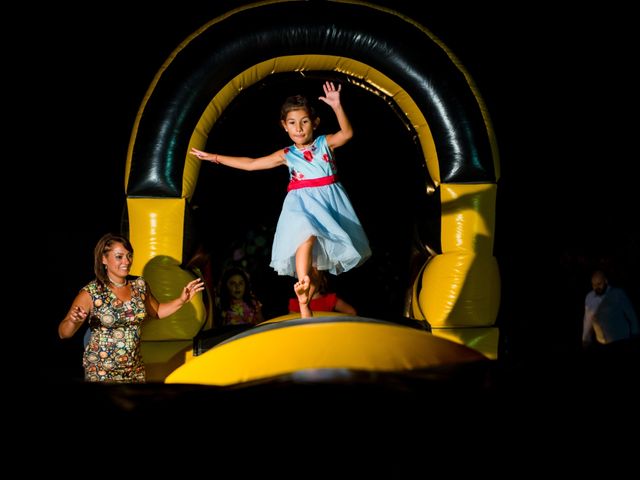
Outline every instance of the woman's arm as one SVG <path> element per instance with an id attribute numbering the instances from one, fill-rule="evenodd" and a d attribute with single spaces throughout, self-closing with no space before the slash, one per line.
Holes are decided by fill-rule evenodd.
<path id="1" fill-rule="evenodd" d="M 264 170 L 273 168 L 285 164 L 284 152 L 282 149 L 266 156 L 257 158 L 229 156 L 225 155 L 214 154 L 202 151 L 192 147 L 190 153 L 200 159 L 224 165 L 233 168 L 249 171 Z"/>
<path id="2" fill-rule="evenodd" d="M 147 290 L 147 298 L 146 305 L 148 315 L 153 318 L 164 318 L 174 313 L 187 303 L 193 299 L 196 294 L 204 290 L 204 282 L 199 278 L 188 283 L 183 289 L 180 296 L 170 302 L 161 303 L 154 297 L 149 288 Z"/>
<path id="3" fill-rule="evenodd" d="M 82 290 L 76 297 L 72 303 L 71 307 L 59 325 L 58 330 L 59 336 L 62 340 L 73 336 L 85 321 L 92 307 L 91 297 L 88 292 Z"/>

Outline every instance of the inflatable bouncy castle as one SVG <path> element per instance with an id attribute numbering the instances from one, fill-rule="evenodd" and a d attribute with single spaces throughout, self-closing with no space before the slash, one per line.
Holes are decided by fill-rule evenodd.
<path id="1" fill-rule="evenodd" d="M 187 153 L 191 147 L 206 149 L 210 133 L 230 104 L 254 87 L 294 77 L 335 80 L 384 101 L 413 142 L 428 175 L 422 194 L 438 198 L 440 245 L 415 271 L 407 315 L 426 328 L 415 328 L 375 318 L 323 316 L 306 319 L 276 318 L 227 340 L 185 363 L 185 352 L 207 319 L 205 304 L 197 300 L 168 319 L 148 322 L 143 331 L 143 353 L 151 381 L 228 385 L 310 369 L 351 369 L 369 371 L 399 371 L 497 357 L 498 331 L 495 325 L 500 299 L 500 281 L 497 263 L 493 254 L 497 181 L 499 177 L 499 157 L 489 114 L 472 78 L 454 54 L 422 24 L 395 10 L 359 1 L 319 1 L 275 0 L 246 5 L 219 15 L 190 35 L 173 52 L 155 76 L 138 111 L 129 146 L 126 165 L 126 222 L 136 253 L 132 274 L 145 275 L 159 299 L 173 298 L 191 274 L 180 267 L 192 254 L 190 203 L 195 192 L 201 163 Z"/>

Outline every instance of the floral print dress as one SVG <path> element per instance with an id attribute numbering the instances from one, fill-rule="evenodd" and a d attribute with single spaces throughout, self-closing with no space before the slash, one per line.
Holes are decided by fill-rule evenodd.
<path id="1" fill-rule="evenodd" d="M 145 301 L 147 294 L 147 283 L 141 276 L 130 282 L 132 289 L 130 301 L 123 302 L 108 287 L 103 287 L 95 280 L 83 288 L 91 297 L 93 306 L 89 316 L 90 339 L 84 351 L 83 364 L 86 381 L 97 381 L 131 383 L 141 383 L 146 381 L 145 370 L 140 353 L 140 342 L 141 324 L 147 315 Z"/>

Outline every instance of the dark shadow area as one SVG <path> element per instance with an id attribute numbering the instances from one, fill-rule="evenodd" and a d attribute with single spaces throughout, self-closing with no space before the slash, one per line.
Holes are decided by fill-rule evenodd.
<path id="1" fill-rule="evenodd" d="M 640 359 L 640 345 L 636 341 L 613 344 L 594 355 L 584 354 L 562 362 L 540 359 L 516 366 L 497 361 L 482 361 L 403 372 L 369 372 L 340 369 L 306 370 L 263 380 L 227 387 L 169 384 L 117 385 L 64 382 L 48 386 L 48 401 L 43 405 L 34 395 L 22 405 L 41 431 L 56 432 L 60 429 L 86 428 L 86 421 L 98 412 L 102 421 L 135 420 L 137 426 L 154 431 L 160 428 L 196 429 L 191 433 L 223 435 L 240 433 L 239 428 L 271 427 L 281 432 L 298 432 L 303 440 L 322 432 L 336 432 L 366 441 L 395 441 L 388 433 L 433 435 L 466 431 L 474 435 L 488 435 L 498 427 L 505 438 L 558 428 L 560 417 L 563 431 L 584 425 L 585 400 L 601 409 L 619 408 L 622 397 L 631 418 L 637 410 L 637 380 L 635 367 Z"/>

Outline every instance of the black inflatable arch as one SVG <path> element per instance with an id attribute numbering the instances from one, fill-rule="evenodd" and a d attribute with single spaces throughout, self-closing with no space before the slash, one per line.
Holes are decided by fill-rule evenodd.
<path id="1" fill-rule="evenodd" d="M 498 155 L 488 114 L 471 78 L 453 54 L 423 26 L 398 13 L 385 8 L 359 2 L 294 0 L 258 3 L 234 10 L 207 23 L 179 46 L 156 75 L 139 110 L 129 148 L 126 171 L 126 188 L 130 236 L 136 247 L 137 261 L 165 255 L 182 261 L 184 239 L 184 213 L 196 186 L 200 162 L 187 155 L 190 146 L 204 147 L 210 129 L 235 96 L 268 75 L 292 71 L 339 72 L 361 87 L 393 100 L 417 134 L 429 173 L 440 194 L 442 206 L 441 238 L 442 252 L 424 266 L 414 288 L 413 317 L 430 322 L 434 333 L 471 345 L 493 357 L 498 337 L 494 325 L 499 301 L 499 276 L 493 252 L 494 216 L 496 185 L 499 176 Z M 141 273 L 142 265 L 133 265 Z"/>

